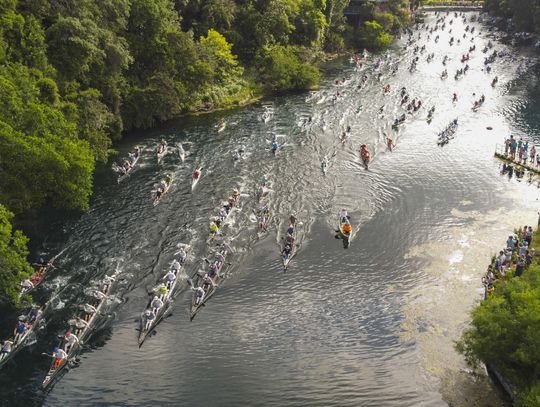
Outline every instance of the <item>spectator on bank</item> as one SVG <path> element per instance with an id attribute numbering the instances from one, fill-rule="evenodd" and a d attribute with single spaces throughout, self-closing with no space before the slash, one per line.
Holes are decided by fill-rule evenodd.
<path id="1" fill-rule="evenodd" d="M 507 243 L 507 248 L 511 250 L 512 252 L 515 248 L 515 243 L 512 235 L 511 234 L 507 240 L 506 245 Z"/>
<path id="2" fill-rule="evenodd" d="M 515 272 L 515 276 L 519 277 L 522 275 L 524 267 L 524 258 L 520 256 L 516 265 Z"/>

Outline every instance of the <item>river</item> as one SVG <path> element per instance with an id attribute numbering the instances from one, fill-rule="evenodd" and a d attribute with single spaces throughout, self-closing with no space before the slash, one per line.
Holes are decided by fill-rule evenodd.
<path id="1" fill-rule="evenodd" d="M 230 406 L 501 406 L 505 404 L 484 374 L 472 374 L 452 346 L 469 321 L 469 311 L 481 298 L 481 276 L 490 257 L 517 225 L 535 224 L 539 193 L 537 185 L 500 175 L 501 163 L 492 157 L 495 147 L 509 132 L 530 139 L 539 131 L 540 94 L 532 64 L 524 64 L 525 55 L 499 42 L 495 34 L 479 23 L 470 23 L 477 31 L 469 72 L 457 81 L 452 77 L 472 42 L 462 20 L 450 17 L 438 43 L 415 30 L 413 46 L 406 47 L 406 35 L 390 51 L 368 58 L 359 72 L 344 59 L 331 64 L 315 101 L 305 102 L 306 94 L 277 97 L 263 101 L 275 112 L 268 124 L 261 121 L 262 104 L 221 113 L 175 120 L 157 129 L 125 140 L 118 148 L 122 157 L 138 143 L 144 154 L 129 179 L 118 184 L 109 166 L 98 169 L 90 210 L 81 216 L 52 220 L 41 236 L 50 255 L 70 245 L 41 291 L 55 294 L 62 301 L 35 343 L 0 372 L 1 405 Z M 227 277 L 192 323 L 189 319 L 190 292 L 186 283 L 176 299 L 173 312 L 139 350 L 137 343 L 138 318 L 147 304 L 148 293 L 170 264 L 179 242 L 191 245 L 188 275 L 204 266 L 208 220 L 235 187 L 241 188 L 241 211 L 235 211 L 225 232 L 234 252 L 228 259 Z M 121 276 L 99 328 L 84 347 L 78 367 L 69 370 L 46 395 L 38 389 L 51 361 L 40 353 L 50 352 L 69 317 L 85 299 L 85 286 L 119 268 Z M 275 216 L 268 234 L 257 242 L 253 212 L 258 206 L 253 193 L 264 176 L 273 184 L 266 200 Z M 278 244 L 291 212 L 301 221 L 298 252 L 285 274 L 282 270 Z M 424 105 L 395 132 L 390 125 L 403 111 L 398 100 L 402 85 Z M 333 236 L 340 208 L 348 208 L 356 234 L 347 250 Z M 184 163 L 174 151 L 158 166 L 152 150 L 162 137 L 172 146 L 181 141 L 188 154 Z M 489 40 L 508 55 L 494 60 L 492 74 L 484 72 L 482 49 Z M 174 175 L 173 185 L 157 207 L 151 205 L 151 191 L 168 172 Z M 456 117 L 460 122 L 455 138 L 443 147 L 437 145 L 437 133 Z M 365 142 L 373 155 L 368 172 L 361 164 L 357 148 Z M 205 166 L 199 186 L 191 193 L 190 175 L 196 166 Z M 414 46 L 426 46 L 415 72 L 409 72 Z M 235 165 L 230 155 L 241 143 L 246 145 L 247 156 Z M 278 134 L 281 145 L 275 157 L 268 151 L 272 134 Z M 325 177 L 319 167 L 323 156 L 335 154 Z M 475 113 L 470 108 L 481 93 L 486 95 L 486 103 Z M 353 134 L 343 146 L 337 138 L 348 125 Z M 442 57 L 447 54 L 449 78 L 441 81 Z M 395 151 L 387 151 L 383 132 L 393 135 Z M 312 115 L 312 127 L 304 133 L 298 123 Z M 428 108 L 436 106 L 433 122 L 426 121 Z M 228 124 L 219 134 L 215 125 L 223 118 Z M 329 97 L 339 91 L 343 98 L 333 105 Z M 462 44 L 448 45 L 450 35 L 460 38 Z M 369 75 L 366 87 L 358 89 L 363 74 Z M 425 22 L 433 26 L 436 17 L 430 13 Z M 494 88 L 489 85 L 495 74 L 500 80 Z M 382 86 L 391 85 L 389 95 L 383 95 Z M 452 104 L 452 92 L 458 92 L 458 103 Z M 425 60 L 430 52 L 436 53 L 432 63 Z M 345 77 L 344 86 L 333 84 Z M 317 103 L 325 93 L 329 100 Z"/>

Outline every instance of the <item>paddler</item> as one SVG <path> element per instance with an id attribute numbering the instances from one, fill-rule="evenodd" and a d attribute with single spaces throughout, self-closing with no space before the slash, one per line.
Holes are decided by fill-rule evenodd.
<path id="1" fill-rule="evenodd" d="M 210 224 L 209 228 L 212 235 L 215 235 L 219 233 L 219 228 L 216 222 L 212 221 Z"/>
<path id="2" fill-rule="evenodd" d="M 155 319 L 155 314 L 149 309 L 147 309 L 144 314 L 145 321 L 145 330 L 147 331 L 150 327 Z"/>
<path id="3" fill-rule="evenodd" d="M 201 170 L 200 169 L 196 169 L 193 174 L 192 176 L 193 180 L 195 180 L 199 179 L 201 174 Z"/>
<path id="4" fill-rule="evenodd" d="M 393 142 L 392 138 L 388 137 L 387 138 L 387 147 L 389 151 L 392 151 L 395 146 L 394 142 Z"/>
<path id="5" fill-rule="evenodd" d="M 20 283 L 22 287 L 24 292 L 26 292 L 34 288 L 34 284 L 28 279 L 26 279 Z"/>
<path id="6" fill-rule="evenodd" d="M 160 199 L 162 195 L 164 190 L 162 186 L 163 185 L 161 185 L 157 188 L 156 193 L 155 199 L 158 200 Z"/>
<path id="7" fill-rule="evenodd" d="M 364 161 L 368 161 L 369 159 L 369 152 L 366 145 L 362 143 L 360 152 Z"/>
<path id="8" fill-rule="evenodd" d="M 29 323 L 32 323 L 42 314 L 42 310 L 35 304 L 33 305 L 32 305 L 31 309 L 28 315 L 29 319 Z"/>
<path id="9" fill-rule="evenodd" d="M 55 359 L 54 363 L 53 368 L 56 369 L 61 366 L 63 362 L 67 357 L 68 356 L 66 352 L 58 347 L 54 347 L 53 352 L 51 356 Z"/>
<path id="10" fill-rule="evenodd" d="M 81 318 L 77 316 L 75 320 L 73 321 L 73 325 L 76 329 L 76 333 L 78 334 L 79 333 L 84 329 L 88 327 L 88 323 L 84 320 Z"/>
<path id="11" fill-rule="evenodd" d="M 162 300 L 157 296 L 154 296 L 153 300 L 151 302 L 151 307 L 154 314 L 156 314 L 159 310 L 164 305 Z"/>
<path id="12" fill-rule="evenodd" d="M 284 248 L 282 254 L 284 259 L 285 258 L 289 258 L 290 254 L 291 254 L 292 248 L 290 245 L 286 245 Z"/>
<path id="13" fill-rule="evenodd" d="M 274 140 L 272 143 L 271 148 L 272 153 L 274 153 L 275 154 L 279 146 L 278 142 L 276 141 L 278 140 Z"/>
<path id="14" fill-rule="evenodd" d="M 203 282 L 207 284 L 212 286 L 214 288 L 218 287 L 217 286 L 212 278 L 207 274 L 205 274 L 203 278 Z"/>
<path id="15" fill-rule="evenodd" d="M 77 336 L 69 331 L 67 331 L 65 335 L 65 338 L 66 342 L 64 346 L 64 351 L 68 352 L 72 347 L 74 344 L 78 344 L 79 342 L 79 340 Z"/>
<path id="16" fill-rule="evenodd" d="M 99 301 L 101 301 L 108 297 L 107 296 L 106 294 L 98 290 L 95 290 L 93 294 L 94 298 L 95 298 Z"/>
<path id="17" fill-rule="evenodd" d="M 171 271 L 174 272 L 178 272 L 180 269 L 181 265 L 179 261 L 175 259 L 173 259 L 173 262 L 171 264 Z"/>
<path id="18" fill-rule="evenodd" d="M 343 208 L 340 213 L 341 222 L 343 223 L 347 222 L 349 218 L 348 211 L 344 208 Z"/>
<path id="19" fill-rule="evenodd" d="M 184 264 L 187 257 L 187 254 L 184 248 L 180 248 L 180 250 L 174 254 L 177 256 L 178 256 L 178 260 L 180 264 Z"/>
<path id="20" fill-rule="evenodd" d="M 352 228 L 351 224 L 347 222 L 342 226 L 343 234 L 348 237 L 352 231 Z"/>
<path id="21" fill-rule="evenodd" d="M 4 359 L 11 351 L 12 349 L 13 342 L 5 339 L 0 350 L 0 360 Z"/>
<path id="22" fill-rule="evenodd" d="M 163 296 L 163 297 L 167 295 L 168 291 L 169 291 L 166 285 L 165 284 L 161 284 L 154 290 L 156 294 Z"/>
<path id="23" fill-rule="evenodd" d="M 84 317 L 83 319 L 88 322 L 92 315 L 96 313 L 97 311 L 95 307 L 87 303 L 85 303 L 82 307 L 85 313 Z"/>
<path id="24" fill-rule="evenodd" d="M 207 274 L 211 279 L 214 279 L 217 275 L 217 265 L 218 264 L 214 263 L 210 266 L 209 271 Z"/>
<path id="25" fill-rule="evenodd" d="M 224 220 L 228 215 L 228 211 L 224 208 L 226 207 L 222 207 L 219 212 L 218 214 L 218 218 L 221 220 Z"/>
<path id="26" fill-rule="evenodd" d="M 205 294 L 205 292 L 203 288 L 199 286 L 200 287 L 192 287 L 193 292 L 194 290 L 195 300 L 195 304 L 198 305 L 201 303 L 204 298 Z"/>
<path id="27" fill-rule="evenodd" d="M 163 280 L 168 287 L 170 287 L 175 279 L 176 279 L 176 275 L 173 270 L 175 269 L 172 269 L 167 272 L 167 273 L 163 278 Z"/>
<path id="28" fill-rule="evenodd" d="M 28 329 L 27 325 L 24 321 L 25 317 L 24 316 L 20 316 L 13 333 L 14 337 L 14 341 L 15 345 Z"/>

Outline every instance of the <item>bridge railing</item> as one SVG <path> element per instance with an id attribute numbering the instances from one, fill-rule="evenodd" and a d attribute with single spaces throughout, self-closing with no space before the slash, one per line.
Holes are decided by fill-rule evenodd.
<path id="1" fill-rule="evenodd" d="M 433 1 L 424 3 L 422 7 L 426 8 L 437 7 L 457 7 L 461 8 L 466 7 L 472 7 L 476 8 L 484 6 L 484 1 Z"/>

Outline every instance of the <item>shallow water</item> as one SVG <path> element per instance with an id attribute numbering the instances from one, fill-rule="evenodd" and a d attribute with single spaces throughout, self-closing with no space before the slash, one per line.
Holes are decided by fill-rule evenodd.
<path id="1" fill-rule="evenodd" d="M 118 185 L 108 167 L 98 171 L 91 209 L 82 216 L 46 231 L 50 253 L 72 244 L 43 288 L 59 295 L 66 306 L 53 315 L 37 343 L 0 372 L 0 388 L 4 405 L 109 405 L 422 406 L 502 406 L 502 401 L 485 376 L 471 375 L 452 345 L 466 325 L 470 308 L 480 297 L 480 277 L 490 257 L 515 226 L 536 222 L 538 188 L 500 174 L 500 164 L 492 152 L 509 132 L 531 139 L 538 128 L 540 97 L 532 69 L 518 68 L 524 56 L 500 43 L 480 23 L 473 23 L 479 33 L 468 73 L 457 82 L 452 77 L 471 41 L 449 47 L 447 31 L 437 45 L 424 34 L 414 44 L 427 46 L 414 73 L 407 71 L 414 54 L 403 38 L 391 52 L 369 57 L 363 70 L 358 73 L 348 61 L 335 61 L 316 100 L 339 91 L 344 96 L 339 102 L 305 103 L 306 94 L 267 99 L 275 114 L 267 124 L 261 122 L 261 104 L 229 112 L 174 121 L 159 129 L 125 141 L 120 147 L 122 156 L 137 143 L 145 150 L 139 166 L 127 180 Z M 234 249 L 224 282 L 193 322 L 189 322 L 190 295 L 186 283 L 175 301 L 173 315 L 162 322 L 140 350 L 137 346 L 137 319 L 147 303 L 147 293 L 165 271 L 179 242 L 191 245 L 188 275 L 203 267 L 208 219 L 236 186 L 242 191 L 241 210 L 233 214 L 225 235 Z M 38 389 L 50 362 L 40 352 L 50 351 L 66 320 L 84 299 L 84 286 L 119 267 L 123 275 L 102 324 L 81 355 L 80 366 L 67 372 L 46 396 Z M 268 235 L 257 242 L 252 213 L 259 206 L 254 197 L 257 184 L 264 176 L 274 184 L 266 199 L 276 217 Z M 282 270 L 278 245 L 291 212 L 302 222 L 299 251 L 285 274 Z M 403 112 L 397 95 L 402 85 L 424 105 L 395 133 L 389 124 Z M 348 208 L 356 232 L 349 249 L 344 250 L 333 233 L 339 209 Z M 181 141 L 188 154 L 184 163 L 172 152 L 158 166 L 151 151 L 162 136 L 172 145 Z M 485 74 L 481 50 L 490 38 L 508 56 L 495 60 L 492 75 Z M 174 174 L 173 186 L 157 207 L 151 206 L 151 191 L 168 172 Z M 437 146 L 437 133 L 458 116 L 460 124 L 455 138 L 443 147 Z M 360 163 L 358 145 L 367 144 L 374 158 L 367 172 Z M 190 174 L 197 166 L 205 166 L 202 180 L 191 194 Z M 231 155 L 241 143 L 247 146 L 247 157 L 234 165 Z M 449 54 L 448 79 L 440 80 L 442 55 Z M 272 134 L 278 134 L 281 145 L 275 157 L 269 151 Z M 337 137 L 349 125 L 353 128 L 351 139 L 342 146 Z M 319 168 L 324 155 L 334 155 L 326 177 Z M 487 101 L 476 114 L 470 106 L 484 92 Z M 387 152 L 383 131 L 393 135 L 395 151 Z M 314 124 L 304 133 L 298 123 L 312 115 Z M 462 36 L 465 24 L 454 18 L 453 33 Z M 381 60 L 382 82 L 377 81 L 373 66 Z M 436 104 L 433 123 L 427 124 L 427 109 Z M 370 78 L 362 90 L 355 89 L 364 73 Z M 224 117 L 227 128 L 218 134 L 216 125 Z M 346 86 L 333 86 L 336 78 L 347 78 Z M 382 86 L 389 82 L 391 94 L 383 96 Z M 460 95 L 457 105 L 450 102 L 454 90 Z M 494 74 L 500 78 L 496 88 L 489 86 Z M 395 76 L 389 74 L 397 60 L 400 68 Z M 429 52 L 436 52 L 434 62 L 425 62 Z M 425 22 L 433 25 L 433 14 Z"/>

